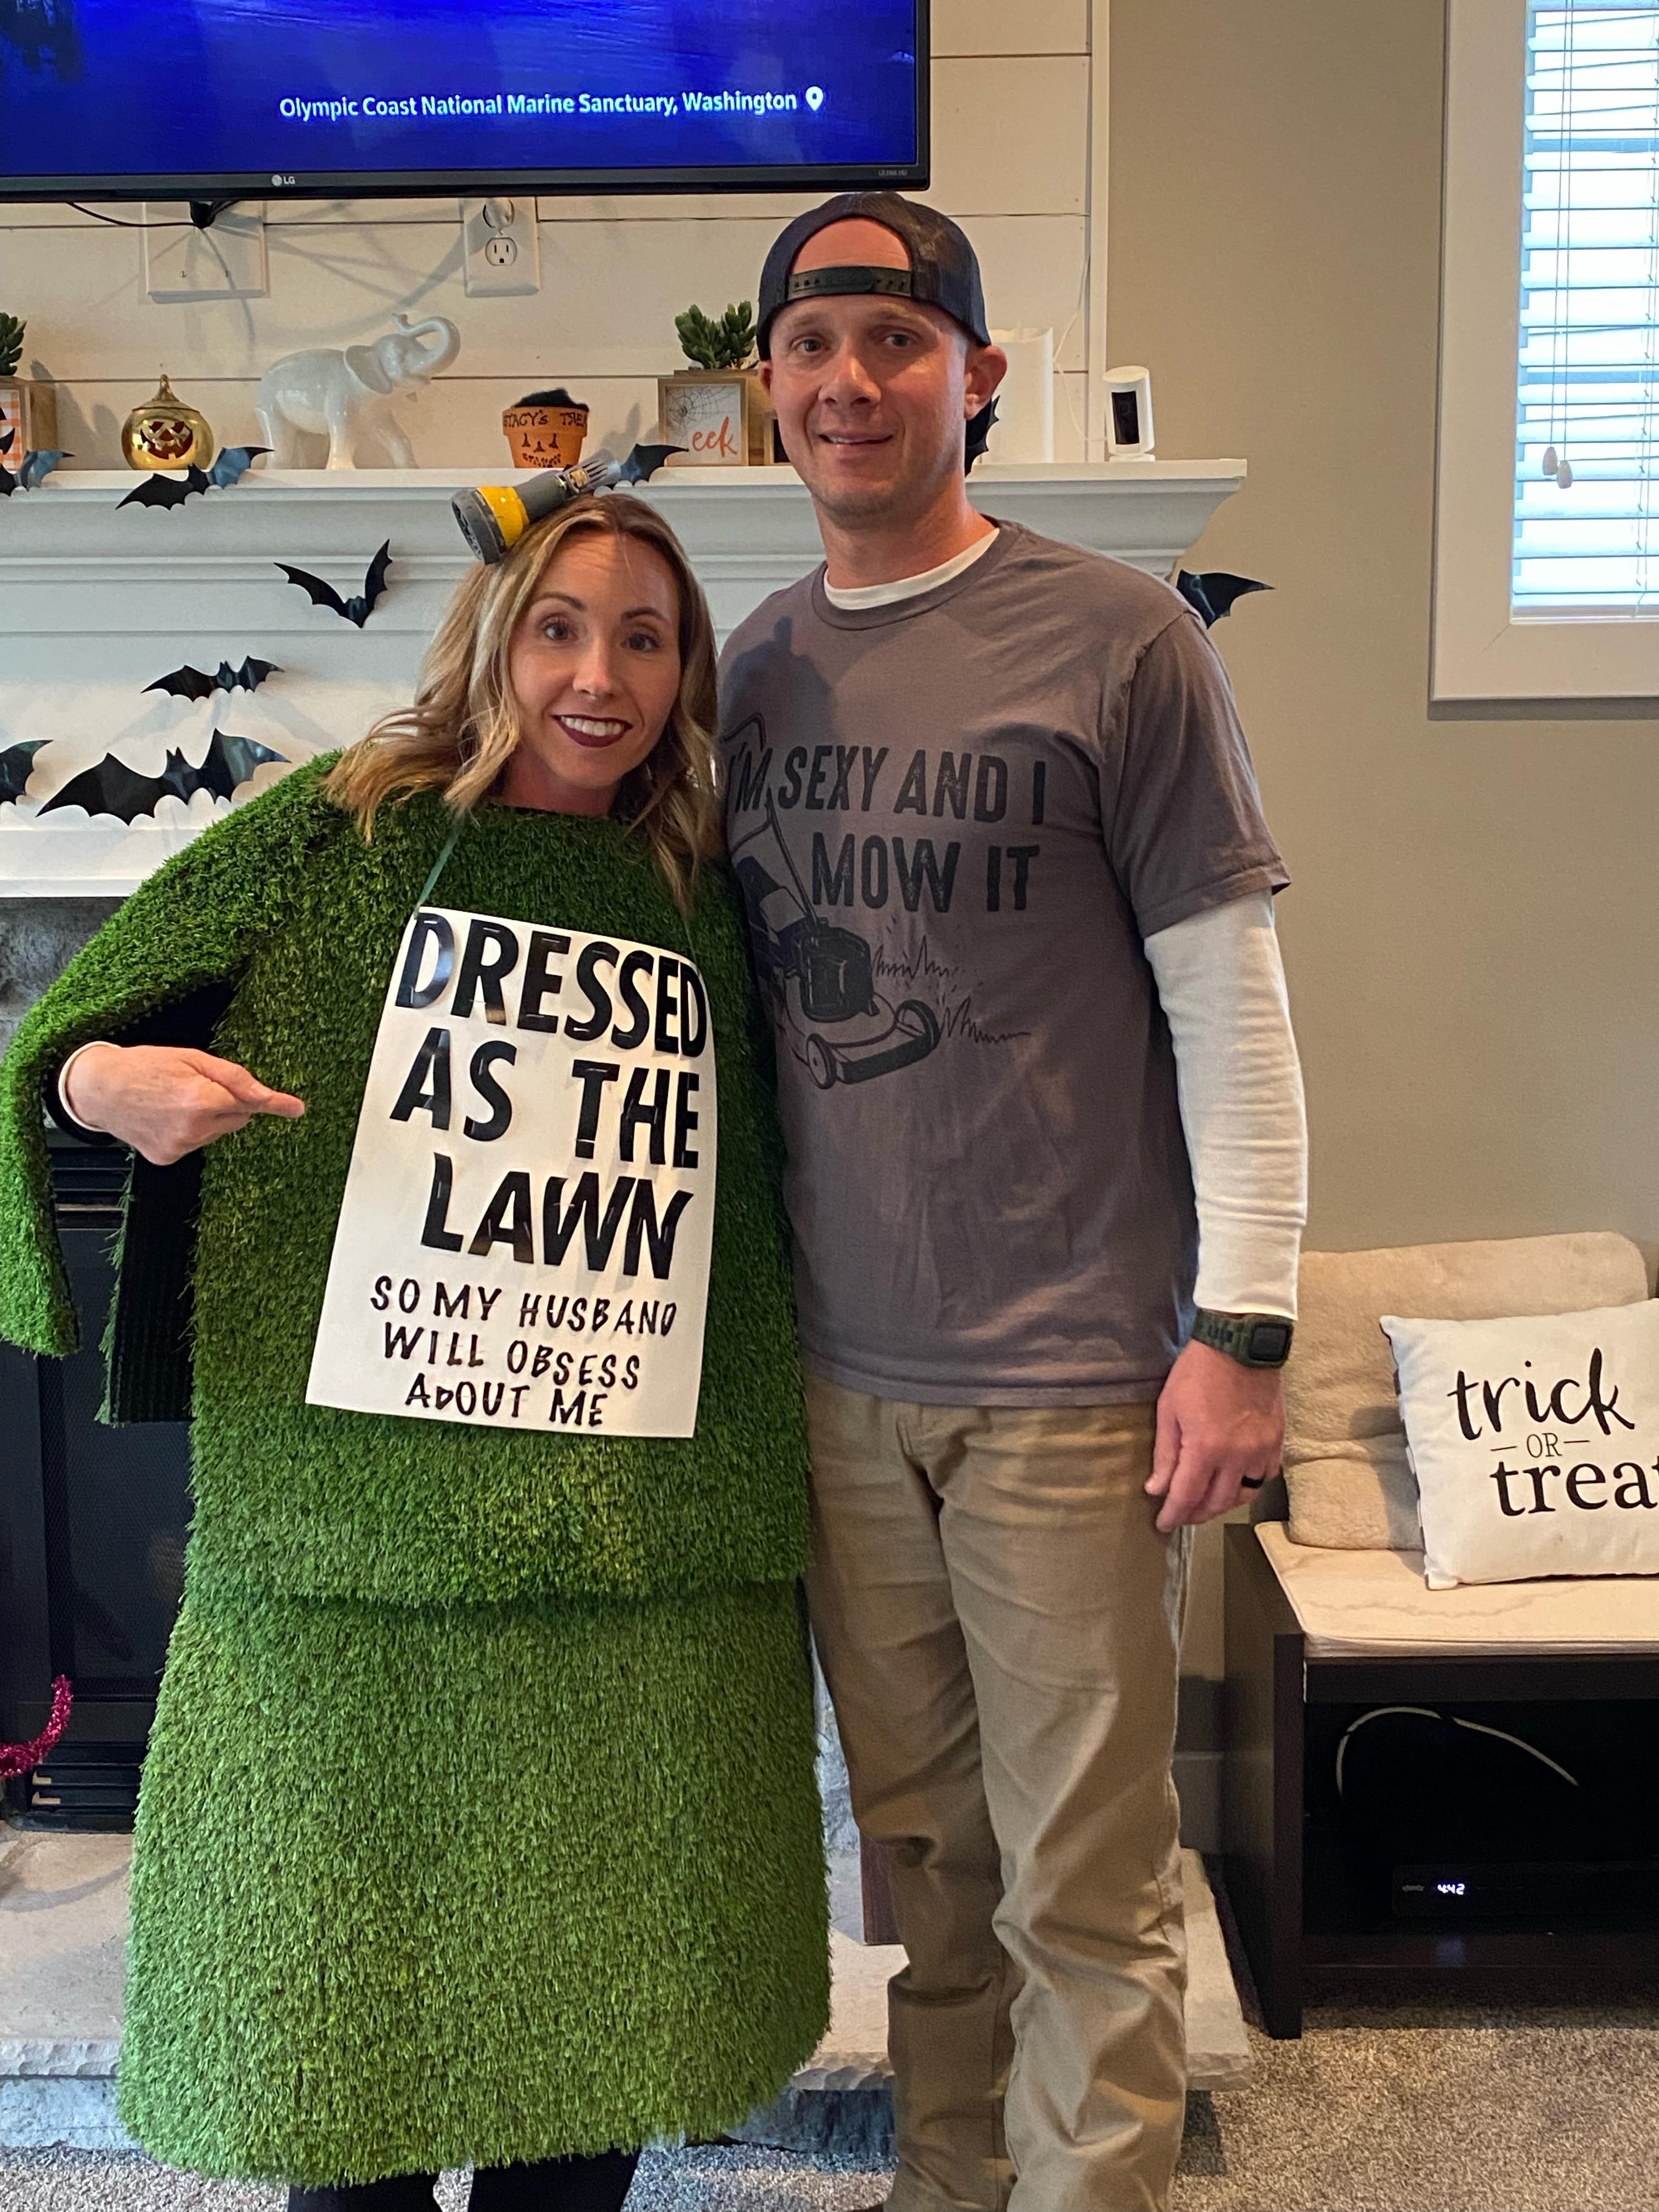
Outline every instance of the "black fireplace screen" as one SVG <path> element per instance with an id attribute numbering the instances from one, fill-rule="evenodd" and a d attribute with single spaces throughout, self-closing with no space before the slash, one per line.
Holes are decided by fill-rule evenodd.
<path id="1" fill-rule="evenodd" d="M 52 1676 L 69 1676 L 76 1698 L 71 1722 L 51 1757 L 14 1787 L 14 1809 L 58 1825 L 116 1826 L 129 1823 L 166 1648 L 181 1594 L 188 1508 L 188 1428 L 182 1422 L 107 1427 L 96 1419 L 104 1392 L 100 1346 L 113 1279 L 110 1255 L 129 1159 L 122 1149 L 93 1149 L 52 1137 L 53 1199 L 82 1327 L 82 1349 L 66 1361 L 36 1359 L 0 1346 L 0 1740 L 27 1740 L 46 1724 Z"/>

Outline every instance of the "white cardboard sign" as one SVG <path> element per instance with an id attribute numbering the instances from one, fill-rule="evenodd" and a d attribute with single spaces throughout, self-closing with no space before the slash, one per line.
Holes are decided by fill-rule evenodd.
<path id="1" fill-rule="evenodd" d="M 716 1158 L 716 1089 L 708 993 L 692 961 L 661 948 L 426 905 L 410 918 L 388 988 L 354 1144 L 307 1385 L 307 1401 L 357 1411 L 529 1430 L 683 1437 L 695 1431 L 712 1238 Z"/>

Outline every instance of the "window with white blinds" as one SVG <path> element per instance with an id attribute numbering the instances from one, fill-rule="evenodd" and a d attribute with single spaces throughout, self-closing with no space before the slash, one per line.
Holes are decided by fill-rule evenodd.
<path id="1" fill-rule="evenodd" d="M 1652 615 L 1659 607 L 1659 4 L 1635 0 L 1528 0 L 1519 362 L 1511 608 L 1516 617 Z"/>

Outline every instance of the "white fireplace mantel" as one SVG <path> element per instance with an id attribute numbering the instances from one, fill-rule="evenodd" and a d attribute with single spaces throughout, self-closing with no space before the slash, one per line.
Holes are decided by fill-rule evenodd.
<path id="1" fill-rule="evenodd" d="M 118 506 L 136 481 L 130 471 L 59 471 L 37 489 L 0 502 L 0 748 L 41 738 L 26 798 L 0 806 L 0 897 L 122 896 L 226 808 L 209 794 L 161 800 L 157 816 L 131 826 L 67 807 L 40 818 L 41 804 L 111 750 L 139 773 L 160 773 L 170 748 L 199 760 L 216 725 L 259 742 L 295 762 L 359 736 L 378 714 L 409 699 L 422 650 L 470 557 L 448 508 L 458 488 L 499 480 L 507 471 L 253 471 L 236 484 L 165 510 Z M 1243 460 L 979 466 L 969 492 L 982 510 L 1167 577 L 1246 474 Z M 669 472 L 642 490 L 684 543 L 723 637 L 769 593 L 807 572 L 822 557 L 810 501 L 791 468 Z M 349 597 L 382 541 L 392 549 L 388 589 L 362 630 L 311 602 L 274 567 L 280 561 L 325 575 Z M 252 654 L 279 667 L 254 693 L 239 689 L 193 702 L 143 688 L 183 663 L 210 672 Z M 239 797 L 264 787 L 284 770 L 264 768 Z"/>

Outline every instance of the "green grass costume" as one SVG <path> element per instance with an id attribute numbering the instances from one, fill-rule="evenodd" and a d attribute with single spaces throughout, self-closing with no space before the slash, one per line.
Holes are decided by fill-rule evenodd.
<path id="1" fill-rule="evenodd" d="M 705 869 L 688 924 L 639 841 L 609 822 L 485 806 L 464 828 L 439 888 L 444 904 L 692 951 L 708 988 L 719 1079 L 717 1201 L 697 1434 L 685 1440 L 533 1434 L 356 1414 L 304 1403 L 307 1373 L 362 1088 L 397 943 L 451 824 L 432 796 L 383 811 L 372 843 L 318 788 L 325 762 L 301 769 L 209 831 L 139 889 L 29 1013 L 0 1073 L 0 1332 L 42 1354 L 72 1351 L 76 1328 L 51 1216 L 40 1096 L 46 1074 L 80 1041 L 113 1035 L 216 982 L 234 986 L 212 1048 L 307 1102 L 301 1122 L 262 1117 L 205 1151 L 194 1253 L 181 1241 L 166 1170 L 134 1179 L 109 1341 L 112 1411 L 165 1412 L 182 1307 L 156 1287 L 173 1252 L 193 1298 L 193 1520 L 184 1600 L 162 1684 L 136 1832 L 122 2117 L 156 2156 L 216 2176 L 321 2183 L 635 2146 L 659 2133 L 713 2134 L 773 2094 L 815 2045 L 828 2015 L 825 1905 L 809 1686 L 796 1585 L 806 1548 L 805 1442 L 769 1115 L 755 1059 L 738 910 L 723 872 Z"/>

